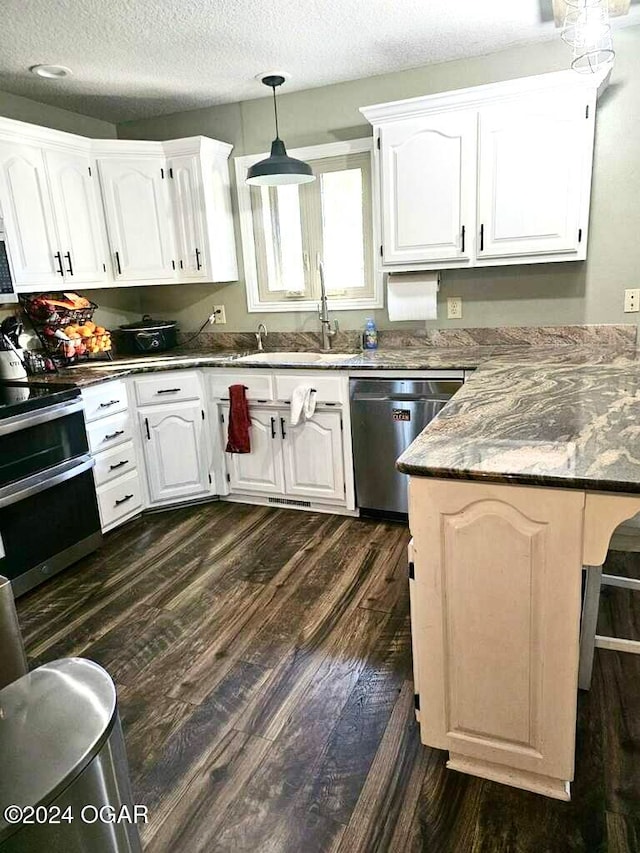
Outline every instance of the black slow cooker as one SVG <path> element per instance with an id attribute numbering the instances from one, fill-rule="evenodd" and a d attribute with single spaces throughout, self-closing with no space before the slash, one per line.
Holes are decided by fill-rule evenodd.
<path id="1" fill-rule="evenodd" d="M 116 347 L 119 354 L 146 354 L 162 352 L 169 350 L 177 346 L 177 322 L 168 320 L 155 320 L 149 315 L 144 315 L 141 321 L 120 326 L 116 338 Z"/>

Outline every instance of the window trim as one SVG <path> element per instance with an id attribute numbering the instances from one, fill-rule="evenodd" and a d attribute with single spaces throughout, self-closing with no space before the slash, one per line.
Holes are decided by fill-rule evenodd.
<path id="1" fill-rule="evenodd" d="M 250 189 L 245 181 L 247 168 L 268 156 L 268 152 L 246 155 L 234 158 L 237 197 L 248 313 L 313 312 L 317 310 L 317 300 L 303 299 L 260 302 L 257 272 L 256 248 L 254 239 Z M 374 154 L 372 137 L 304 147 L 290 150 L 288 154 L 297 159 L 308 161 L 367 152 L 371 153 L 371 177 L 372 221 L 375 236 L 379 219 L 377 184 L 377 162 Z M 328 298 L 328 307 L 334 311 L 375 309 L 384 307 L 383 278 L 376 253 L 374 235 L 372 242 L 373 295 L 343 299 Z"/>

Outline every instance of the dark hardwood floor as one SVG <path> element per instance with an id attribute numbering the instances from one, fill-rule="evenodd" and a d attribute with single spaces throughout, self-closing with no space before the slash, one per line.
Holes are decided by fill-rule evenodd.
<path id="1" fill-rule="evenodd" d="M 231 851 L 311 853 L 315 851 L 428 851 L 434 853 L 640 852 L 640 657 L 598 651 L 591 693 L 580 695 L 577 767 L 572 803 L 566 804 L 445 770 L 443 753 L 421 747 L 414 718 L 406 566 L 407 528 L 402 525 L 219 502 L 149 516 L 107 536 L 102 551 L 17 602 L 31 665 L 68 655 L 82 655 L 104 664 L 117 683 L 136 801 L 149 806 L 150 822 L 142 833 L 147 851 Z M 608 589 L 601 610 L 603 621 L 621 636 L 640 637 L 640 595 Z M 640 555 L 610 552 L 609 569 L 640 575 Z"/>

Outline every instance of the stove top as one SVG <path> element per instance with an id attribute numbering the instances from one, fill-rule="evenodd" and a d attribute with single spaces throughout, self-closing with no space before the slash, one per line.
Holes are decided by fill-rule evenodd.
<path id="1" fill-rule="evenodd" d="M 0 420 L 4 419 L 73 399 L 80 396 L 80 389 L 72 384 L 57 384 L 53 387 L 51 384 L 17 380 L 0 380 Z"/>

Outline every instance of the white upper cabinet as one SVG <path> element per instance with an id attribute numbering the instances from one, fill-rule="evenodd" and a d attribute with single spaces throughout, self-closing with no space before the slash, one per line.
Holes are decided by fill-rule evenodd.
<path id="1" fill-rule="evenodd" d="M 235 239 L 231 203 L 228 159 L 232 149 L 230 145 L 203 137 L 167 141 L 163 146 L 167 158 L 167 173 L 171 196 L 176 238 L 177 274 L 179 281 L 233 281 L 238 279 Z"/>
<path id="2" fill-rule="evenodd" d="M 581 77 L 570 70 L 361 109 L 373 126 L 378 145 L 378 214 L 381 269 L 389 272 L 557 261 L 580 260 L 586 258 L 596 102 L 603 76 Z"/>
<path id="3" fill-rule="evenodd" d="M 57 243 L 42 151 L 38 148 L 18 142 L 0 140 L 0 208 L 4 221 L 14 282 L 17 290 L 45 289 L 59 286 L 64 278 L 61 250 Z"/>
<path id="4" fill-rule="evenodd" d="M 200 165 L 198 156 L 191 154 L 170 158 L 167 162 L 170 189 L 175 222 L 177 266 L 178 276 L 182 279 L 207 280 L 208 252 L 204 252 L 207 244 L 204 205 L 201 192 Z"/>
<path id="5" fill-rule="evenodd" d="M 389 124 L 381 129 L 382 233 L 382 262 L 389 264 L 470 259 L 473 236 L 475 195 L 477 114 L 461 112 L 427 116 L 420 119 L 410 119 Z"/>
<path id="6" fill-rule="evenodd" d="M 113 140 L 93 140 L 0 117 L 0 207 L 15 288 L 18 292 L 123 285 L 234 281 L 238 278 L 228 161 L 233 146 L 201 136 L 164 142 Z"/>
<path id="7" fill-rule="evenodd" d="M 63 258 L 63 268 L 67 286 L 75 285 L 100 284 L 108 280 L 104 224 L 97 177 L 92 170 L 89 152 L 58 149 L 44 150 L 44 155 L 49 182 L 59 248 Z"/>
<path id="8" fill-rule="evenodd" d="M 167 183 L 164 176 L 166 165 L 164 156 L 122 157 L 97 158 L 115 279 L 125 281 L 150 281 L 175 280 L 175 257 Z"/>
<path id="9" fill-rule="evenodd" d="M 551 94 L 544 98 L 526 98 L 523 103 L 512 103 L 485 108 L 480 115 L 478 208 L 479 230 L 478 258 L 524 257 L 539 254 L 578 253 L 587 217 L 582 204 L 583 193 L 590 183 L 592 120 L 588 119 L 585 102 Z"/>

